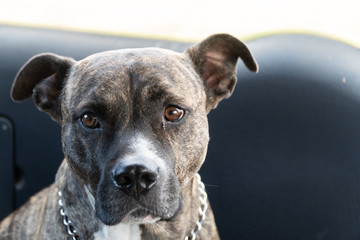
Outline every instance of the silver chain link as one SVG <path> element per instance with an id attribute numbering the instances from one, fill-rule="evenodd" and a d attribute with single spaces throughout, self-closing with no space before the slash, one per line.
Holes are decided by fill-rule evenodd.
<path id="1" fill-rule="evenodd" d="M 199 213 L 199 219 L 196 223 L 196 226 L 191 231 L 191 236 L 186 236 L 184 240 L 196 240 L 196 236 L 200 231 L 202 227 L 203 222 L 205 221 L 207 208 L 208 208 L 207 199 L 207 194 L 205 190 L 205 186 L 201 179 L 200 175 L 197 173 L 196 175 L 197 181 L 199 185 L 199 191 L 200 193 L 199 198 L 200 202 Z M 80 238 L 79 237 L 76 230 L 72 224 L 72 222 L 68 217 L 66 211 L 64 210 L 64 206 L 62 200 L 62 193 L 59 189 L 58 193 L 59 199 L 58 203 L 60 207 L 60 213 L 62 217 L 63 215 L 63 224 L 66 226 L 67 232 L 72 238 L 72 240 L 77 240 Z"/>
<path id="2" fill-rule="evenodd" d="M 200 202 L 199 213 L 199 219 L 196 223 L 196 224 L 195 228 L 191 230 L 191 235 L 190 237 L 188 236 L 185 237 L 185 240 L 196 240 L 196 237 L 197 235 L 200 231 L 202 227 L 202 225 L 205 220 L 206 216 L 206 212 L 208 208 L 207 198 L 207 194 L 205 190 L 205 186 L 201 179 L 200 175 L 197 173 L 196 175 L 197 181 L 199 185 L 199 191 L 200 193 L 199 198 Z"/>
<path id="3" fill-rule="evenodd" d="M 59 200 L 58 203 L 60 207 L 60 213 L 62 217 L 63 215 L 63 224 L 66 226 L 67 232 L 72 238 L 72 240 L 78 240 L 79 236 L 78 237 L 77 232 L 76 230 L 72 224 L 71 220 L 68 217 L 65 210 L 64 211 L 64 206 L 62 200 L 62 192 L 60 191 L 58 191 Z"/>

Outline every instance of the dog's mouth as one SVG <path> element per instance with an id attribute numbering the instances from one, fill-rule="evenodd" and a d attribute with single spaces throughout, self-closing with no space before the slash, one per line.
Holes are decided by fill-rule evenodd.
<path id="1" fill-rule="evenodd" d="M 178 207 L 175 211 L 171 211 L 172 213 L 163 214 L 159 213 L 159 214 L 155 213 L 150 210 L 140 206 L 130 211 L 121 221 L 123 223 L 128 223 L 145 224 L 154 223 L 158 221 L 170 221 L 175 220 L 182 208 L 182 205 L 180 200 L 180 203 Z"/>
<path id="2" fill-rule="evenodd" d="M 182 208 L 182 198 L 177 184 L 170 182 L 171 184 L 162 187 L 158 186 L 153 189 L 139 198 L 137 199 L 117 189 L 107 187 L 106 183 L 98 188 L 94 205 L 97 217 L 106 225 L 115 225 L 121 222 L 126 223 L 137 223 L 139 224 L 154 223 L 161 220 L 170 221 L 177 217 Z M 167 187 L 169 186 L 174 186 L 171 188 Z"/>
<path id="3" fill-rule="evenodd" d="M 165 210 L 161 208 L 153 211 L 147 208 L 141 206 L 137 204 L 138 205 L 128 208 L 127 207 L 119 209 L 118 205 L 112 206 L 112 209 L 104 209 L 101 205 L 96 206 L 97 215 L 102 222 L 107 225 L 114 225 L 120 223 L 120 222 L 125 223 L 146 224 L 150 224 L 159 221 L 171 221 L 177 217 L 182 208 L 181 200 L 179 199 L 178 203 L 173 205 L 171 209 Z M 132 205 L 130 201 L 128 206 Z M 153 204 L 156 205 L 156 203 Z"/>
<path id="4" fill-rule="evenodd" d="M 161 218 L 161 217 L 156 216 L 156 214 L 152 213 L 148 210 L 141 207 L 137 208 L 136 208 L 131 211 L 123 218 L 121 222 L 126 223 L 132 223 L 143 224 L 154 223 L 162 219 Z"/>

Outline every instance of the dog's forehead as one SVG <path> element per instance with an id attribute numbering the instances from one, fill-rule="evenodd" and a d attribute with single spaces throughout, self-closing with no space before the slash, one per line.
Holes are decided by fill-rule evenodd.
<path id="1" fill-rule="evenodd" d="M 183 54 L 169 50 L 158 48 L 143 48 L 141 49 L 128 49 L 103 52 L 92 55 L 76 63 L 73 69 L 71 76 L 73 84 L 78 84 L 81 80 L 81 85 L 88 84 L 93 84 L 97 82 L 101 84 L 108 81 L 110 78 L 124 81 L 127 79 L 120 79 L 128 77 L 128 80 L 138 80 L 147 81 L 146 77 L 150 78 L 159 77 L 157 78 L 167 77 L 171 78 L 173 84 L 179 83 L 180 84 L 185 84 L 186 78 L 196 78 L 197 76 L 189 59 Z M 84 79 L 92 79 L 97 81 L 89 81 L 85 82 Z"/>
<path id="2" fill-rule="evenodd" d="M 195 99 L 205 99 L 203 84 L 195 70 L 191 62 L 186 55 L 169 50 L 157 48 L 145 48 L 141 49 L 128 49 L 111 51 L 94 54 L 76 63 L 73 67 L 68 80 L 67 88 L 72 96 L 77 96 L 86 101 L 88 97 L 94 97 L 108 99 L 109 102 L 114 102 L 114 99 L 125 101 L 128 97 L 131 91 L 141 91 L 141 97 L 152 97 L 151 94 L 156 97 L 161 95 L 161 91 L 165 91 L 176 98 L 181 98 L 185 101 L 191 103 L 196 103 Z"/>
<path id="3" fill-rule="evenodd" d="M 134 65 L 151 65 L 149 64 L 157 65 L 167 63 L 170 61 L 175 61 L 172 63 L 181 64 L 184 60 L 186 55 L 170 50 L 158 48 L 136 48 L 134 49 L 124 49 L 108 51 L 104 52 L 96 53 L 87 57 L 80 61 L 76 64 L 82 69 L 87 68 L 101 68 L 104 66 L 108 66 L 112 65 L 119 68 L 129 68 Z"/>

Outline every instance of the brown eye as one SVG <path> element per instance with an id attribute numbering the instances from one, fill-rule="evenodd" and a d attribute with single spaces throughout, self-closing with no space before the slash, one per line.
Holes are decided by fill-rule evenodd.
<path id="1" fill-rule="evenodd" d="M 174 122 L 180 120 L 184 115 L 185 111 L 182 109 L 175 106 L 171 106 L 166 108 L 164 116 L 167 121 Z"/>
<path id="2" fill-rule="evenodd" d="M 93 129 L 96 128 L 100 127 L 100 125 L 95 115 L 96 114 L 90 113 L 85 113 L 82 117 L 81 121 L 82 123 L 85 127 Z"/>

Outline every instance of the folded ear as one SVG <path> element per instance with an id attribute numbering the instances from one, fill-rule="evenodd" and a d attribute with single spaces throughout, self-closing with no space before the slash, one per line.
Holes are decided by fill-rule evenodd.
<path id="1" fill-rule="evenodd" d="M 37 55 L 32 58 L 26 63 L 23 66 L 16 75 L 11 91 L 11 96 L 14 101 L 22 101 L 28 98 L 32 95 L 34 102 L 38 108 L 40 110 L 49 114 L 55 121 L 60 122 L 62 118 L 61 116 L 60 95 L 65 79 L 70 68 L 75 61 L 73 59 L 64 57 L 49 53 Z"/>
<path id="2" fill-rule="evenodd" d="M 237 80 L 236 75 L 236 69 L 237 59 L 240 57 L 250 71 L 257 72 L 258 70 L 258 66 L 247 46 L 231 35 L 225 34 L 216 34 L 209 37 L 198 44 L 186 50 L 186 53 L 190 58 L 195 66 L 196 70 L 202 79 L 204 80 L 207 91 L 207 107 L 208 111 L 216 107 L 217 105 L 222 99 L 230 97 L 234 89 Z"/>

